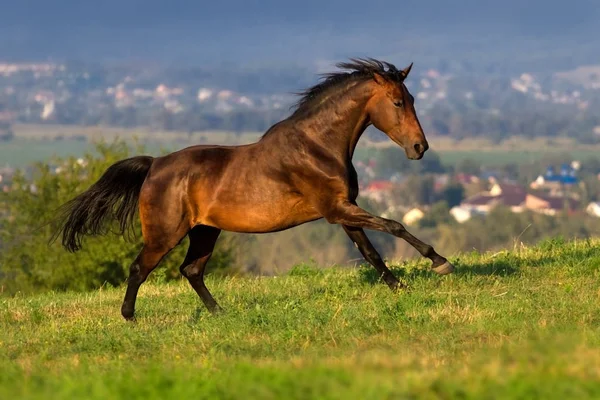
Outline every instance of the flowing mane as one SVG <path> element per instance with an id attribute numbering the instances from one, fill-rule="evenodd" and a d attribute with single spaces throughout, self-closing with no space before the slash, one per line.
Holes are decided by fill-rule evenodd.
<path id="1" fill-rule="evenodd" d="M 347 62 L 342 62 L 335 65 L 342 71 L 321 74 L 322 81 L 319 83 L 303 91 L 295 94 L 302 96 L 292 107 L 295 111 L 292 116 L 296 116 L 306 111 L 311 109 L 316 105 L 322 103 L 317 100 L 321 99 L 334 89 L 353 81 L 372 79 L 375 73 L 379 74 L 392 81 L 400 83 L 404 80 L 405 76 L 393 64 L 371 58 L 352 58 Z"/>

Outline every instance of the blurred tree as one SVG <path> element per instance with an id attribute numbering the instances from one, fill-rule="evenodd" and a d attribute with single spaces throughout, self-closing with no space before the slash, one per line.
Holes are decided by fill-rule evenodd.
<path id="1" fill-rule="evenodd" d="M 449 214 L 450 209 L 448 205 L 445 201 L 440 201 L 433 204 L 430 209 L 426 212 L 424 217 L 419 221 L 419 226 L 422 228 L 434 228 L 441 224 L 447 224 L 449 225 L 454 223 L 453 217 Z"/>
<path id="2" fill-rule="evenodd" d="M 130 264 L 138 254 L 142 244 L 138 219 L 136 223 L 137 238 L 132 242 L 110 234 L 105 236 L 86 238 L 82 250 L 72 254 L 63 249 L 59 242 L 47 245 L 53 231 L 51 222 L 58 207 L 86 189 L 102 175 L 108 166 L 131 155 L 131 149 L 123 142 L 119 141 L 111 144 L 97 144 L 95 153 L 87 153 L 80 162 L 73 158 L 54 160 L 52 164 L 57 165 L 62 169 L 58 173 L 47 164 L 40 163 L 35 166 L 32 181 L 21 174 L 14 176 L 12 191 L 0 194 L 0 207 L 6 215 L 2 222 L 0 236 L 3 247 L 0 257 L 0 285 L 6 293 L 27 292 L 46 290 L 84 290 L 97 288 L 105 284 L 118 285 L 125 281 Z M 209 265 L 209 270 L 235 270 L 235 242 L 228 234 L 222 234 Z M 162 275 L 163 279 L 174 279 L 179 277 L 178 268 L 187 250 L 187 238 L 162 261 L 162 268 L 150 277 L 154 279 Z M 136 153 L 144 153 L 143 148 L 138 148 Z"/>
<path id="3" fill-rule="evenodd" d="M 460 204 L 464 198 L 465 193 L 465 189 L 461 184 L 457 183 L 449 183 L 437 196 L 440 200 L 445 202 L 449 208 L 451 208 Z"/>

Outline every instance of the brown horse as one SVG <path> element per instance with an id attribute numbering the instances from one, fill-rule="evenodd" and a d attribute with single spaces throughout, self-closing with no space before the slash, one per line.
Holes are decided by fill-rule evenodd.
<path id="1" fill-rule="evenodd" d="M 220 308 L 204 284 L 203 274 L 221 230 L 249 233 L 263 233 L 280 231 L 322 218 L 333 224 L 340 224 L 368 262 L 373 265 L 390 289 L 403 287 L 384 263 L 362 229 L 382 231 L 403 239 L 431 261 L 433 270 L 440 274 L 452 273 L 454 267 L 431 246 L 414 237 L 399 222 L 375 216 L 357 206 L 358 185 L 356 172 L 351 161 L 357 142 L 366 128 L 372 124 L 404 149 L 408 159 L 420 160 L 429 146 L 415 112 L 414 99 L 403 83 L 413 65 L 399 71 L 393 64 L 372 59 L 352 59 L 337 66 L 343 70 L 326 75 L 322 82 L 304 92 L 292 115 L 271 127 L 258 142 L 241 146 L 193 146 L 161 157 L 139 156 L 120 161 L 109 167 L 102 177 L 86 191 L 64 205 L 56 237 L 62 234 L 62 244 L 70 251 L 79 250 L 83 235 L 105 234 L 108 220 L 117 219 L 122 233 L 130 229 L 139 206 L 144 245 L 131 267 L 122 312 L 124 318 L 133 319 L 138 288 L 166 254 L 188 234 L 191 243 L 180 269 L 209 310 L 216 311 Z"/>

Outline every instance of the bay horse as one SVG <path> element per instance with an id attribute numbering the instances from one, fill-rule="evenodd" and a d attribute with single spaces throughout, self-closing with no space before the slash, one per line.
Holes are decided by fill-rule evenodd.
<path id="1" fill-rule="evenodd" d="M 211 313 L 221 309 L 204 283 L 204 272 L 220 232 L 265 233 L 280 231 L 323 218 L 342 227 L 368 262 L 377 270 L 382 280 L 393 290 L 404 287 L 387 267 L 362 229 L 382 231 L 403 239 L 432 261 L 432 270 L 441 275 L 451 273 L 455 268 L 431 246 L 414 237 L 399 222 L 373 215 L 358 206 L 356 200 L 359 190 L 356 170 L 352 164 L 354 150 L 363 132 L 371 124 L 404 149 L 407 157 L 413 160 L 421 159 L 429 146 L 415 111 L 413 98 L 404 83 L 413 65 L 399 71 L 393 64 L 371 58 L 352 58 L 336 65 L 340 70 L 324 75 L 318 84 L 300 93 L 301 97 L 290 116 L 274 125 L 255 143 L 237 146 L 202 145 L 192 146 L 160 157 L 138 156 L 116 162 L 87 190 L 62 206 L 53 240 L 62 235 L 62 245 L 72 253 L 80 249 L 84 235 L 106 234 L 109 220 L 118 220 L 121 235 L 131 228 L 138 208 L 144 245 L 132 264 L 121 312 L 126 320 L 134 319 L 135 302 L 139 288 L 159 263 L 185 236 L 189 235 L 189 248 L 180 269 Z"/>

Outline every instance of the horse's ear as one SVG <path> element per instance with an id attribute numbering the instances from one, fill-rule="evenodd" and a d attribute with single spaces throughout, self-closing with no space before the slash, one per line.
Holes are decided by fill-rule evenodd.
<path id="1" fill-rule="evenodd" d="M 407 67 L 401 71 L 401 72 L 403 79 L 407 79 L 406 78 L 411 70 L 413 65 L 413 64 L 411 61 L 411 64 Z"/>
<path id="2" fill-rule="evenodd" d="M 380 74 L 376 72 L 373 75 L 373 79 L 380 85 L 384 85 L 387 83 L 386 78 L 385 78 Z"/>

